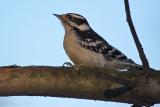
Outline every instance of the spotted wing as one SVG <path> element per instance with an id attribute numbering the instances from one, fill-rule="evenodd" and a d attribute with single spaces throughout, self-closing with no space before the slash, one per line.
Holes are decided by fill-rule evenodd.
<path id="1" fill-rule="evenodd" d="M 95 32 L 92 30 L 91 30 L 87 32 L 83 32 L 77 31 L 78 35 L 79 35 L 80 41 L 81 46 L 93 51 L 97 53 L 100 53 L 104 55 L 104 57 L 110 58 L 112 61 L 112 59 L 116 59 L 127 62 L 133 63 L 133 61 L 132 60 L 127 58 L 127 56 L 126 56 L 120 51 L 112 46 L 108 43 L 100 36 Z"/>

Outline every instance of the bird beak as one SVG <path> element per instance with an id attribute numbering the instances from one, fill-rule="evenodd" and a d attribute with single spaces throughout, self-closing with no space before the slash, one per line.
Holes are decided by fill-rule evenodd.
<path id="1" fill-rule="evenodd" d="M 52 15 L 56 16 L 58 19 L 62 20 L 62 15 L 54 14 Z"/>

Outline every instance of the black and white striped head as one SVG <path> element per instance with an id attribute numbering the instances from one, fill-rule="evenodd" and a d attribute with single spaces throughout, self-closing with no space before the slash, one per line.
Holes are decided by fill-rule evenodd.
<path id="1" fill-rule="evenodd" d="M 72 13 L 69 13 L 60 15 L 54 14 L 54 15 L 60 19 L 65 29 L 65 30 L 70 29 L 72 29 L 82 31 L 86 31 L 90 30 L 90 27 L 86 19 L 82 16 L 78 14 Z"/>

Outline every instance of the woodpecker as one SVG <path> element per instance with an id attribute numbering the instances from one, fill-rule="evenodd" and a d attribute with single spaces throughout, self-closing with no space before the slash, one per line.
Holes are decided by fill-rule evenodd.
<path id="1" fill-rule="evenodd" d="M 120 51 L 116 48 L 111 45 L 101 36 L 94 31 L 90 26 L 86 18 L 81 15 L 74 13 L 69 13 L 60 15 L 56 14 L 52 14 L 54 15 L 60 20 L 64 28 L 65 32 L 64 40 L 63 45 L 64 49 L 66 53 L 73 63 L 77 66 L 83 66 L 91 68 L 98 68 L 111 69 L 121 71 L 125 71 L 131 68 L 139 65 L 134 62 L 134 61 L 130 59 Z"/>

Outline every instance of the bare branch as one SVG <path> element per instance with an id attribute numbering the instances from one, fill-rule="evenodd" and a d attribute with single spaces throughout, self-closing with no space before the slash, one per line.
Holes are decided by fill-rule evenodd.
<path id="1" fill-rule="evenodd" d="M 124 78 L 131 81 L 136 79 L 140 77 L 137 76 L 138 71 L 135 72 L 131 71 L 126 72 L 110 71 L 101 72 L 100 70 L 96 69 L 85 69 L 78 71 L 72 68 L 61 67 L 39 66 L 18 67 L 14 66 L 11 66 L 7 67 L 0 67 L 0 96 L 24 96 L 22 95 L 29 96 L 43 96 L 64 97 L 86 99 L 109 101 L 110 101 L 126 103 L 130 103 L 131 104 L 136 103 L 144 105 L 155 103 L 160 103 L 160 72 L 152 71 L 150 77 L 148 77 L 148 83 L 146 83 L 138 85 L 134 88 L 129 88 L 122 85 L 118 83 L 113 79 L 109 79 L 109 81 L 105 78 L 109 75 L 119 78 Z"/>
<path id="2" fill-rule="evenodd" d="M 139 56 L 143 65 L 144 69 L 144 71 L 149 72 L 150 69 L 148 60 L 147 59 L 145 55 L 141 44 L 138 37 L 134 26 L 132 21 L 130 12 L 129 1 L 128 0 L 124 0 L 125 6 L 126 15 L 128 24 L 130 28 L 130 30 L 134 39 L 137 49 L 139 53 Z"/>

